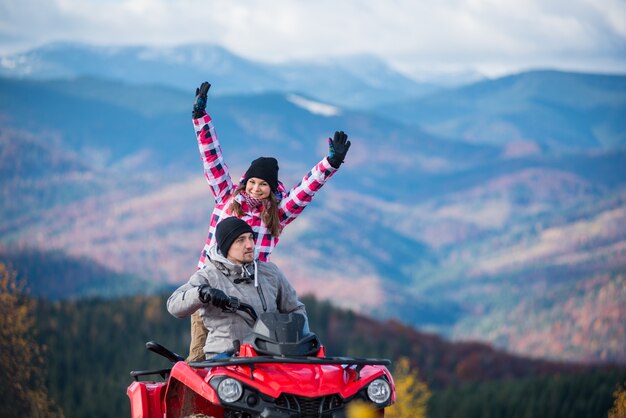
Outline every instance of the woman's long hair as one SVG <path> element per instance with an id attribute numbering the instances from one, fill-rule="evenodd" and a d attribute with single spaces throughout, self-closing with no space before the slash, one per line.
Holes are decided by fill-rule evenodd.
<path id="1" fill-rule="evenodd" d="M 261 218 L 268 228 L 270 232 L 274 237 L 278 237 L 282 231 L 280 226 L 280 222 L 278 212 L 278 201 L 273 192 L 270 192 L 269 201 L 269 205 L 264 205 L 261 214 Z M 233 198 L 230 205 L 230 210 L 233 215 L 239 218 L 241 218 L 244 214 L 243 210 L 239 202 Z M 233 195 L 234 198 L 240 193 L 245 193 L 245 184 L 240 184 Z"/>

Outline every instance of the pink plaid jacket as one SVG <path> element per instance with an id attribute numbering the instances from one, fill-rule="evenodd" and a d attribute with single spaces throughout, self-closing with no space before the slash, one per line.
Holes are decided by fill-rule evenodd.
<path id="1" fill-rule="evenodd" d="M 234 216 L 227 211 L 233 198 L 240 203 L 244 213 L 242 219 L 252 227 L 255 235 L 255 243 L 258 259 L 262 261 L 269 261 L 271 252 L 280 239 L 272 235 L 261 218 L 261 208 L 251 208 L 241 195 L 233 196 L 236 187 L 233 183 L 227 166 L 224 161 L 221 149 L 210 116 L 206 114 L 201 118 L 193 120 L 200 153 L 203 163 L 205 176 L 210 186 L 215 199 L 215 206 L 211 216 L 208 236 L 198 263 L 198 268 L 204 266 L 207 252 L 210 246 L 215 243 L 215 229 L 218 222 L 224 217 Z M 282 229 L 297 217 L 311 200 L 314 195 L 337 170 L 324 158 L 311 169 L 296 186 L 287 193 L 281 182 L 278 188 L 282 196 L 279 205 L 279 213 L 280 225 Z M 203 127 L 207 124 L 210 135 L 207 139 Z"/>

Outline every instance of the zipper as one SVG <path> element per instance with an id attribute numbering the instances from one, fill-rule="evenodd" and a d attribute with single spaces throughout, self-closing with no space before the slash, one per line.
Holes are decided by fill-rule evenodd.
<path id="1" fill-rule="evenodd" d="M 267 305 L 264 296 L 261 286 L 257 286 L 259 287 L 256 287 L 258 293 L 263 307 L 263 311 L 266 312 L 267 312 Z"/>

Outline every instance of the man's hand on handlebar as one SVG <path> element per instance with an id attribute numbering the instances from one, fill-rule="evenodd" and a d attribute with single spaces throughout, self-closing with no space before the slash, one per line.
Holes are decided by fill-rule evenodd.
<path id="1" fill-rule="evenodd" d="M 228 306 L 232 299 L 227 295 L 220 289 L 213 288 L 206 284 L 202 284 L 198 289 L 199 299 L 204 303 L 210 303 L 219 308 L 223 309 Z"/>
<path id="2" fill-rule="evenodd" d="M 241 303 L 237 297 L 229 296 L 228 295 L 229 300 L 227 304 L 222 309 L 223 311 L 227 312 L 236 313 L 239 308 Z"/>

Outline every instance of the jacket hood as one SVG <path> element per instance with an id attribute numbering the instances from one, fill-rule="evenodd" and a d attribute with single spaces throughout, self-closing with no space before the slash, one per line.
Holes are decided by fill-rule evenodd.
<path id="1" fill-rule="evenodd" d="M 211 261 L 216 261 L 226 265 L 231 265 L 235 265 L 231 262 L 225 257 L 217 250 L 217 244 L 212 244 L 209 248 L 207 254 L 209 257 Z"/>

